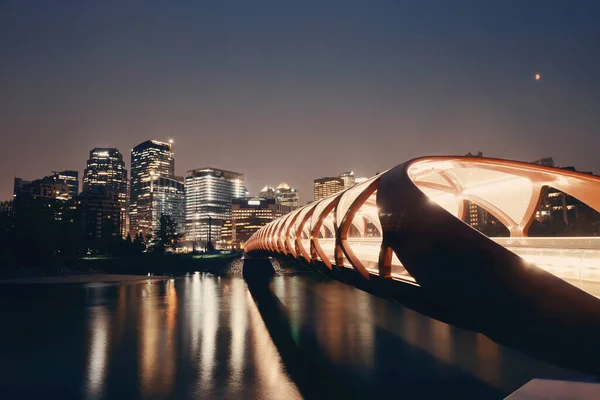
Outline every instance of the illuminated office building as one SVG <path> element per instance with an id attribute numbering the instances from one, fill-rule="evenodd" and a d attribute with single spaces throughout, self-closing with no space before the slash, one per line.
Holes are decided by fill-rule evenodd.
<path id="1" fill-rule="evenodd" d="M 54 172 L 50 177 L 54 182 L 59 183 L 66 183 L 68 187 L 68 194 L 69 200 L 75 199 L 79 193 L 79 172 L 72 170 L 64 170 L 66 171 Z"/>
<path id="2" fill-rule="evenodd" d="M 343 190 L 344 190 L 344 182 L 341 178 L 337 177 L 324 177 L 326 178 L 314 179 L 314 195 L 313 200 L 316 201 L 323 199 Z"/>
<path id="3" fill-rule="evenodd" d="M 264 187 L 259 194 L 259 197 L 266 199 L 275 199 L 276 201 L 277 216 L 281 216 L 295 210 L 299 207 L 299 195 L 297 189 L 290 187 L 287 183 L 283 182 L 276 189 L 269 186 Z"/>
<path id="4" fill-rule="evenodd" d="M 165 178 L 174 179 L 174 155 L 172 151 L 172 143 L 168 143 L 155 140 L 148 140 L 138 145 L 132 149 L 131 156 L 131 176 L 129 213 L 130 219 L 130 231 L 134 234 L 140 233 L 147 234 L 154 234 L 153 227 L 157 224 L 155 219 L 157 214 L 153 208 L 152 190 L 154 189 L 153 182 L 158 178 Z"/>
<path id="5" fill-rule="evenodd" d="M 276 199 L 266 199 L 258 197 L 248 199 L 233 199 L 231 209 L 231 218 L 227 219 L 224 224 L 222 230 L 222 244 L 224 248 L 238 250 L 243 250 L 245 244 L 252 235 L 262 227 L 276 218 Z"/>
<path id="6" fill-rule="evenodd" d="M 128 188 L 127 171 L 123 157 L 117 148 L 95 148 L 90 151 L 83 177 L 83 191 L 86 192 L 91 190 L 96 187 L 103 187 L 110 192 L 116 192 L 120 207 L 120 233 L 123 237 L 127 235 L 128 229 Z"/>
<path id="7" fill-rule="evenodd" d="M 150 205 L 148 212 L 151 214 L 152 227 L 152 231 L 155 232 L 160 228 L 160 216 L 164 214 L 169 216 L 174 220 L 178 233 L 183 235 L 185 224 L 185 184 L 175 178 L 155 177 L 151 182 L 150 191 L 150 202 L 146 203 Z"/>
<path id="8" fill-rule="evenodd" d="M 276 195 L 277 211 L 279 216 L 284 215 L 295 210 L 299 208 L 299 197 L 298 192 L 295 188 L 291 188 L 287 183 L 281 183 L 276 190 Z"/>
<path id="9" fill-rule="evenodd" d="M 344 188 L 348 188 L 354 185 L 355 183 L 355 178 L 353 170 L 348 172 L 344 172 L 339 175 L 339 178 L 341 178 L 343 182 L 344 186 Z"/>
<path id="10" fill-rule="evenodd" d="M 46 176 L 46 177 L 32 181 L 28 181 L 15 177 L 14 180 L 14 186 L 13 197 L 16 198 L 21 195 L 28 195 L 34 198 L 54 199 L 55 200 L 66 201 L 70 200 L 69 187 L 66 182 L 56 180 L 51 176 Z"/>
<path id="11" fill-rule="evenodd" d="M 570 236 L 600 236 L 600 214 L 582 201 L 562 191 L 550 186 L 542 187 L 540 203 L 535 215 L 535 220 L 530 229 L 531 236 L 557 236 L 561 235 Z M 554 167 L 554 164 L 551 157 L 547 157 L 531 162 L 535 164 Z M 581 173 L 589 175 L 593 175 L 593 173 L 588 171 L 577 171 L 575 167 L 570 166 L 566 167 L 561 167 L 557 169 Z"/>
<path id="12" fill-rule="evenodd" d="M 219 244 L 221 229 L 224 223 L 231 215 L 231 203 L 234 198 L 244 198 L 246 190 L 244 186 L 244 176 L 240 173 L 209 167 L 189 171 L 185 181 L 185 213 L 186 239 L 193 242 L 195 248 L 204 247 L 210 242 L 214 245 Z"/>
<path id="13" fill-rule="evenodd" d="M 313 195 L 313 200 L 315 201 L 323 199 L 352 186 L 356 183 L 354 176 L 354 171 L 342 172 L 339 176 L 322 178 L 314 180 Z"/>
<path id="14" fill-rule="evenodd" d="M 20 178 L 14 178 L 14 189 L 13 194 L 15 198 L 19 193 L 28 194 L 35 198 L 44 198 L 65 201 L 71 200 L 77 197 L 78 193 L 79 183 L 78 177 L 79 177 L 78 171 L 68 170 L 59 172 L 53 171 L 52 175 L 46 176 L 42 178 L 31 181 L 27 181 Z"/>
<path id="15" fill-rule="evenodd" d="M 17 202 L 23 199 L 27 202 L 27 198 L 32 199 L 37 203 L 48 207 L 54 215 L 54 217 L 57 221 L 61 220 L 68 206 L 74 206 L 68 183 L 64 180 L 60 179 L 56 179 L 54 175 L 50 175 L 42 178 L 31 181 L 26 181 L 20 178 L 14 177 L 14 184 L 13 199 Z"/>
<path id="16" fill-rule="evenodd" d="M 313 200 L 315 201 L 323 199 L 352 186 L 356 183 L 353 171 L 341 173 L 338 177 L 326 177 L 314 180 L 314 193 Z"/>

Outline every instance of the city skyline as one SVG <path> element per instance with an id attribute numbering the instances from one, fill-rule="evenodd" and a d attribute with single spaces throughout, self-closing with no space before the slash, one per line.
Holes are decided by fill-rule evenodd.
<path id="1" fill-rule="evenodd" d="M 68 4 L 59 1 L 31 7 L 22 2 L 0 4 L 0 33 L 4 55 L 0 75 L 0 124 L 6 148 L 10 149 L 0 163 L 0 199 L 9 200 L 14 176 L 32 180 L 53 171 L 75 169 L 82 173 L 90 148 L 111 147 L 119 149 L 130 167 L 130 147 L 147 139 L 174 140 L 178 176 L 206 164 L 244 173 L 252 195 L 266 184 L 285 181 L 299 190 L 301 204 L 311 199 L 313 179 L 353 169 L 357 176 L 369 176 L 401 161 L 425 155 L 456 154 L 482 150 L 487 156 L 527 161 L 553 155 L 558 165 L 575 164 L 578 169 L 600 172 L 600 161 L 592 150 L 600 145 L 600 77 L 597 73 L 600 57 L 596 51 L 598 3 L 587 1 L 552 4 L 536 0 L 521 5 L 430 1 L 414 3 L 370 2 L 362 5 L 335 2 L 294 5 L 267 2 L 256 5 L 148 5 L 144 8 L 118 3 Z"/>
<path id="2" fill-rule="evenodd" d="M 331 173 L 317 177 L 313 177 L 305 176 L 300 180 L 302 183 L 296 186 L 308 186 L 307 193 L 303 193 L 298 189 L 300 204 L 305 204 L 313 201 L 314 185 L 314 180 L 325 179 L 337 176 L 335 170 Z M 544 158 L 553 158 L 557 160 L 564 160 L 564 163 L 556 163 L 555 167 L 571 167 L 575 166 L 580 172 L 585 168 L 580 168 L 577 162 L 567 160 L 563 157 L 550 154 L 539 156 L 535 160 L 529 159 L 518 159 L 510 156 L 502 157 L 495 157 L 491 151 L 491 155 L 486 152 L 486 157 L 528 162 L 537 162 L 537 160 Z M 259 184 L 257 181 L 244 181 L 245 185 L 249 192 L 249 197 L 261 196 L 261 188 L 269 187 L 269 185 L 263 186 L 262 179 Z M 28 176 L 21 176 L 17 174 L 10 178 L 9 193 L 5 199 L 0 199 L 0 201 L 10 200 L 13 196 L 14 188 L 14 179 L 19 178 L 27 180 L 42 179 L 38 176 L 42 176 L 46 173 L 42 171 L 37 175 L 32 177 Z M 131 172 L 131 167 L 130 162 L 131 158 L 130 153 L 122 153 L 119 148 L 110 148 L 110 149 L 119 151 L 125 164 L 125 170 Z M 83 188 L 85 175 L 86 165 L 82 168 L 69 168 L 68 170 L 80 172 L 79 185 Z M 198 168 L 192 168 L 185 171 L 179 171 L 176 167 L 173 174 L 177 177 L 185 177 L 181 172 L 187 173 Z M 149 141 L 162 141 L 159 139 L 143 139 L 140 144 Z M 174 149 L 173 153 L 176 158 L 176 147 L 173 140 L 169 138 Z M 214 168 L 218 169 L 222 165 L 214 166 L 211 165 L 205 168 Z M 278 180 L 282 183 L 288 183 L 285 177 Z M 464 151 L 457 151 L 456 156 L 464 155 Z M 368 174 L 362 174 L 367 176 L 374 176 L 378 171 Z M 361 174 L 356 173 L 352 170 L 355 176 L 360 176 Z M 284 176 L 280 171 L 276 176 Z M 86 150 L 89 157 L 90 150 Z M 427 155 L 436 155 L 434 152 Z M 0 189 L 4 188 L 0 183 Z M 93 150 L 101 147 L 96 146 Z M 346 174 L 341 172 L 340 176 Z M 168 143 L 166 139 L 163 143 Z M 595 174 L 595 170 L 590 172 Z M 380 168 L 383 170 L 387 168 Z"/>

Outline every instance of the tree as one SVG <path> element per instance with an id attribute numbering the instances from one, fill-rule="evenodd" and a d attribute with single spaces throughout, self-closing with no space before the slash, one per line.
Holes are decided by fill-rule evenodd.
<path id="1" fill-rule="evenodd" d="M 156 238 L 155 247 L 155 251 L 160 253 L 164 253 L 167 247 L 175 247 L 179 240 L 180 236 L 177 232 L 176 224 L 173 218 L 169 215 L 161 214 L 159 223 L 159 227 L 155 234 Z"/>
<path id="2" fill-rule="evenodd" d="M 14 222 L 13 205 L 12 201 L 8 201 L 4 202 L 0 202 L 0 269 L 9 269 L 14 266 L 16 257 L 14 250 L 15 241 L 14 238 Z"/>
<path id="3" fill-rule="evenodd" d="M 136 235 L 134 240 L 133 241 L 133 252 L 136 253 L 141 253 L 146 249 L 146 245 L 145 243 L 143 234 L 141 232 Z"/>

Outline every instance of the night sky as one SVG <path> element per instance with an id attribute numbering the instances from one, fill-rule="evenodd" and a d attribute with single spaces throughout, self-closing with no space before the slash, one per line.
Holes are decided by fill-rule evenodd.
<path id="1" fill-rule="evenodd" d="M 358 176 L 368 176 L 417 156 L 484 151 L 484 155 L 529 161 L 544 156 L 553 156 L 557 163 L 600 173 L 600 0 L 533 1 L 377 0 L 262 1 L 118 1 L 0 0 L 0 129 L 3 144 L 0 165 L 0 201 L 11 197 L 14 175 L 31 180 L 61 169 L 82 169 L 92 147 L 118 147 L 124 155 L 129 169 L 130 148 L 147 139 L 173 140 L 178 176 L 193 168 L 212 166 L 245 173 L 247 185 L 253 195 L 264 185 L 286 181 L 300 190 L 302 203 L 312 199 L 312 179 L 353 169 Z"/>

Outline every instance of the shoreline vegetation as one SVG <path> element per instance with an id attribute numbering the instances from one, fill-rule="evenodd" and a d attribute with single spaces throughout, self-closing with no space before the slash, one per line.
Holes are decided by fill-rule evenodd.
<path id="1" fill-rule="evenodd" d="M 6 269 L 0 272 L 0 284 L 15 283 L 47 283 L 86 282 L 109 282 L 154 279 L 165 279 L 191 272 L 201 272 L 220 273 L 236 259 L 241 259 L 241 253 L 219 254 L 176 254 L 158 255 L 154 253 L 144 253 L 136 256 L 106 257 L 86 257 L 77 259 L 59 266 L 48 267 L 48 266 L 35 267 L 25 266 Z"/>
<path id="2" fill-rule="evenodd" d="M 76 283 L 105 283 L 128 282 L 135 282 L 151 280 L 156 281 L 172 279 L 172 276 L 150 276 L 136 275 L 114 274 L 91 273 L 87 274 L 68 275 L 56 276 L 44 276 L 21 278 L 6 278 L 0 279 L 0 285 L 4 285 L 35 284 L 53 284 Z"/>

